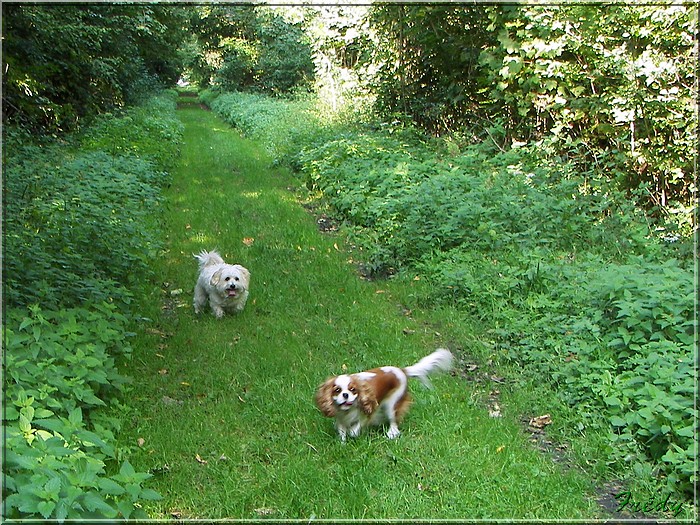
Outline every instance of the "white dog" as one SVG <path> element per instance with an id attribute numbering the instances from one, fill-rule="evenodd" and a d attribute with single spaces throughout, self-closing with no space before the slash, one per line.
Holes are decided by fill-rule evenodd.
<path id="1" fill-rule="evenodd" d="M 194 256 L 199 262 L 200 271 L 194 294 L 194 305 L 195 313 L 199 314 L 208 301 L 214 314 L 218 318 L 223 317 L 226 309 L 235 312 L 241 312 L 247 302 L 250 273 L 247 269 L 240 265 L 234 265 L 226 264 L 220 254 L 216 251 L 203 251 Z"/>

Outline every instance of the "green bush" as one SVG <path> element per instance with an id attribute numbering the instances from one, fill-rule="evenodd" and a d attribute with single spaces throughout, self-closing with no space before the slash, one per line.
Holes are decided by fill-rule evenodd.
<path id="1" fill-rule="evenodd" d="M 258 94 L 238 92 L 221 92 L 215 89 L 203 91 L 199 98 L 227 122 L 250 138 L 261 142 L 277 162 L 292 162 L 294 156 L 305 144 L 322 142 L 332 133 L 333 121 L 327 117 L 322 117 L 316 102 L 312 97 L 300 96 L 292 99 L 276 98 Z"/>
<path id="2" fill-rule="evenodd" d="M 31 144 L 20 136 L 13 136 L 13 146 L 8 150 L 4 166 L 5 215 L 4 220 L 5 271 L 3 276 L 5 297 L 10 305 L 18 306 L 39 303 L 47 309 L 105 301 L 131 302 L 130 287 L 148 273 L 150 259 L 158 248 L 156 221 L 161 189 L 169 183 L 169 175 L 162 169 L 177 158 L 181 129 L 174 121 L 174 106 L 171 98 L 161 98 L 112 120 L 104 120 L 81 137 L 81 149 L 77 151 L 62 144 Z M 148 116 L 155 107 L 163 110 L 159 117 Z"/>
<path id="3" fill-rule="evenodd" d="M 159 170 L 172 170 L 179 155 L 179 148 L 182 138 L 183 126 L 175 114 L 178 93 L 173 89 L 150 98 L 140 105 L 118 114 L 108 113 L 100 115 L 80 137 L 81 152 L 96 151 L 108 153 L 115 156 L 133 156 L 153 162 Z"/>
<path id="4" fill-rule="evenodd" d="M 585 179 L 575 174 L 569 167 L 528 148 L 498 152 L 486 144 L 470 146 L 454 155 L 440 155 L 434 144 L 407 130 L 399 133 L 350 133 L 317 147 L 307 147 L 297 156 L 308 186 L 321 192 L 334 209 L 358 231 L 353 239 L 367 249 L 372 268 L 378 271 L 414 264 L 425 257 L 462 247 L 503 257 L 508 254 L 539 250 L 574 253 L 594 247 L 600 253 L 624 251 L 638 253 L 650 251 L 650 230 L 646 223 L 637 220 L 638 215 L 628 198 L 607 188 L 591 189 Z"/>
<path id="5" fill-rule="evenodd" d="M 172 94 L 115 116 L 106 116 L 79 136 L 34 140 L 12 129 L 5 135 L 9 142 L 4 160 L 4 257 L 3 290 L 8 311 L 3 328 L 3 360 L 5 452 L 4 517 L 38 519 L 145 518 L 140 502 L 161 497 L 142 485 L 151 475 L 137 472 L 122 458 L 127 451 L 115 447 L 118 421 L 102 413 L 102 407 L 121 408 L 118 398 L 125 393 L 126 378 L 117 371 L 115 358 L 130 356 L 126 315 L 135 290 L 150 274 L 150 261 L 159 248 L 158 215 L 162 188 L 170 182 L 166 169 L 176 160 L 182 129 L 175 117 Z"/>
<path id="6" fill-rule="evenodd" d="M 659 473 L 659 483 L 667 485 L 668 490 L 690 493 L 695 481 L 692 459 L 696 450 L 692 429 L 697 413 L 694 407 L 694 386 L 698 378 L 693 356 L 695 326 L 693 273 L 675 260 L 653 262 L 634 256 L 625 263 L 605 262 L 590 254 L 581 254 L 575 259 L 565 257 L 558 261 L 526 254 L 521 258 L 496 259 L 479 254 L 456 250 L 447 257 L 427 262 L 421 268 L 437 289 L 434 299 L 456 304 L 492 325 L 496 354 L 539 382 L 547 381 L 555 388 L 560 398 L 577 412 L 580 427 L 608 433 L 608 464 L 620 470 L 634 466 L 653 465 Z"/>
<path id="7" fill-rule="evenodd" d="M 694 363 L 695 306 L 694 281 L 692 273 L 673 260 L 658 264 L 637 259 L 625 264 L 614 264 L 589 272 L 584 286 L 569 290 L 560 300 L 569 306 L 576 305 L 578 313 L 569 317 L 567 335 L 570 359 L 563 363 L 553 362 L 552 378 L 566 388 L 570 401 L 605 415 L 602 423 L 610 427 L 610 454 L 620 465 L 630 461 L 630 457 L 658 465 L 670 489 L 690 492 L 696 480 L 689 458 L 695 457 L 696 446 L 692 426 L 698 415 L 694 406 L 694 386 L 697 382 L 697 372 Z"/>
<path id="8" fill-rule="evenodd" d="M 114 419 L 102 417 L 96 408 L 114 403 L 116 394 L 123 393 L 127 379 L 117 372 L 113 356 L 130 354 L 130 348 L 125 344 L 127 320 L 112 306 L 104 304 L 92 310 L 74 309 L 53 312 L 34 307 L 28 311 L 10 310 L 3 330 L 4 362 L 4 396 L 5 461 L 3 467 L 5 482 L 3 487 L 4 517 L 12 519 L 27 518 L 39 519 L 146 518 L 137 502 L 161 498 L 157 493 L 141 486 L 152 475 L 136 472 L 127 461 L 122 461 L 118 472 L 107 472 L 117 466 L 121 452 L 116 448 L 114 433 L 119 427 Z"/>
<path id="9" fill-rule="evenodd" d="M 135 283 L 148 268 L 149 259 L 158 247 L 157 239 L 148 224 L 154 208 L 160 203 L 159 189 L 167 180 L 167 174 L 155 170 L 150 162 L 131 157 L 116 157 L 103 153 L 80 153 L 68 158 L 51 147 L 46 152 L 30 147 L 17 152 L 27 160 L 13 159 L 5 166 L 7 198 L 5 228 L 5 298 L 12 306 L 38 303 L 51 308 L 78 305 L 86 302 L 118 300 L 126 303 L 130 301 L 129 285 Z"/>

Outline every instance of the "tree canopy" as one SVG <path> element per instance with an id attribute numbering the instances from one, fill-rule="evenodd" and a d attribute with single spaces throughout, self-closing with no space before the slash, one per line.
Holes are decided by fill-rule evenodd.
<path id="1" fill-rule="evenodd" d="M 183 36 L 185 11 L 176 6 L 160 5 L 66 5 L 3 4 L 3 121 L 20 124 L 32 130 L 54 131 L 75 129 L 80 120 L 134 102 L 155 87 L 174 84 L 183 70 L 178 48 Z"/>
<path id="2" fill-rule="evenodd" d="M 361 96 L 371 101 L 377 119 L 408 122 L 436 136 L 457 132 L 474 140 L 492 140 L 502 149 L 541 140 L 590 176 L 592 188 L 598 180 L 612 180 L 645 198 L 651 208 L 687 212 L 693 200 L 697 120 L 697 10 L 686 4 L 634 5 L 563 4 L 559 5 L 515 4 L 468 5 L 389 4 L 358 6 L 150 5 L 55 5 L 3 4 L 3 121 L 50 131 L 75 128 L 80 120 L 132 102 L 155 85 L 172 84 L 182 75 L 201 87 L 216 86 L 224 90 L 286 95 L 301 90 L 315 90 L 328 107 L 339 109 Z"/>

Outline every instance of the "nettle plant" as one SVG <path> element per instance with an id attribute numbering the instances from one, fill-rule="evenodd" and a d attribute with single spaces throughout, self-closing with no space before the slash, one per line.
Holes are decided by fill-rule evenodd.
<path id="1" fill-rule="evenodd" d="M 630 449 L 641 451 L 641 457 L 660 465 L 660 470 L 666 474 L 668 486 L 679 491 L 691 491 L 696 479 L 694 460 L 697 456 L 697 444 L 693 438 L 697 413 L 694 404 L 694 389 L 697 382 L 697 371 L 693 355 L 696 321 L 694 317 L 695 298 L 692 273 L 681 269 L 675 260 L 663 263 L 642 265 L 634 264 L 615 266 L 600 271 L 590 285 L 599 301 L 601 339 L 610 353 L 614 368 L 590 379 L 589 387 L 596 403 L 605 409 L 611 428 L 610 437 L 614 455 L 619 462 L 627 459 Z"/>
<path id="2" fill-rule="evenodd" d="M 145 518 L 140 502 L 161 497 L 142 485 L 151 475 L 137 472 L 122 457 L 127 451 L 114 446 L 117 421 L 102 414 L 101 407 L 120 407 L 118 396 L 124 395 L 127 379 L 116 370 L 115 358 L 130 355 L 126 313 L 134 293 L 149 274 L 151 257 L 158 248 L 158 213 L 162 187 L 170 181 L 163 168 L 176 156 L 181 126 L 173 125 L 174 105 L 165 101 L 103 120 L 85 134 L 38 143 L 16 131 L 6 135 L 13 142 L 4 161 L 4 256 L 3 289 L 7 310 L 3 333 L 5 458 L 4 517 L 38 519 Z M 147 108 L 164 110 L 159 114 L 150 114 Z"/>
<path id="3" fill-rule="evenodd" d="M 6 166 L 6 187 L 5 248 L 7 254 L 5 272 L 5 295 L 10 303 L 20 305 L 38 302 L 47 307 L 63 305 L 74 306 L 90 300 L 119 300 L 125 303 L 131 301 L 126 287 L 148 270 L 148 257 L 159 246 L 154 235 L 153 211 L 161 201 L 160 188 L 168 179 L 166 174 L 155 169 L 150 162 L 131 157 L 115 157 L 101 152 L 81 153 L 72 158 L 62 157 L 58 151 L 49 147 L 49 155 L 33 146 L 21 150 L 28 155 L 24 160 L 13 158 Z"/>
<path id="4" fill-rule="evenodd" d="M 99 415 L 99 408 L 116 402 L 116 395 L 124 391 L 128 379 L 117 372 L 113 355 L 129 355 L 130 349 L 124 342 L 126 335 L 126 319 L 116 312 L 115 306 L 103 305 L 92 311 L 77 309 L 49 312 L 33 306 L 26 314 L 16 310 L 10 312 L 3 333 L 5 410 L 3 424 L 5 431 L 5 484 L 3 488 L 5 518 L 67 519 L 106 518 L 146 518 L 140 501 L 160 499 L 160 495 L 142 485 L 152 475 L 138 472 L 125 460 L 118 465 L 118 459 L 124 452 L 115 446 L 114 431 L 118 429 L 117 420 Z"/>
<path id="5" fill-rule="evenodd" d="M 511 296 L 504 302 L 502 287 L 499 308 L 492 310 L 497 323 L 503 327 L 499 333 L 499 345 L 513 362 L 522 364 L 527 373 L 550 379 L 556 385 L 559 396 L 579 413 L 581 427 L 596 428 L 609 436 L 608 464 L 622 472 L 632 464 L 636 472 L 646 472 L 645 479 L 657 478 L 657 483 L 672 491 L 689 494 L 695 482 L 694 458 L 698 449 L 694 439 L 694 422 L 698 419 L 693 400 L 698 371 L 694 360 L 694 297 L 693 274 L 675 260 L 652 262 L 640 257 L 632 257 L 625 263 L 600 264 L 599 258 L 589 257 L 561 265 L 543 265 L 534 288 L 519 290 L 520 300 Z"/>
<path id="6" fill-rule="evenodd" d="M 80 136 L 81 150 L 105 152 L 115 156 L 131 156 L 149 160 L 157 167 L 156 171 L 172 169 L 177 160 L 184 127 L 175 114 L 177 94 L 173 89 L 148 99 L 138 106 L 119 113 L 106 113 L 98 116 L 92 124 Z"/>

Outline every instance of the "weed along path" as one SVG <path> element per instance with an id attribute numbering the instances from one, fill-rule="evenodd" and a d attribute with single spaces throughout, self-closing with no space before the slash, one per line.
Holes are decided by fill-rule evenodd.
<path id="1" fill-rule="evenodd" d="M 246 140 L 211 113 L 195 107 L 178 111 L 186 129 L 181 161 L 166 196 L 169 204 L 164 220 L 167 249 L 153 262 L 163 284 L 144 299 L 143 324 L 134 341 L 134 358 L 127 365 L 134 382 L 122 440 L 134 449 L 132 463 L 155 474 L 149 485 L 164 497 L 147 509 L 154 518 L 392 519 L 536 519 L 593 518 L 598 511 L 590 482 L 574 470 L 563 469 L 530 446 L 515 417 L 491 418 L 475 386 L 457 372 L 436 377 L 431 391 L 412 379 L 410 387 L 415 401 L 397 440 L 388 440 L 382 432 L 370 431 L 344 445 L 339 442 L 331 420 L 323 417 L 312 402 L 316 388 L 327 376 L 389 364 L 407 366 L 444 344 L 440 335 L 404 314 L 389 283 L 360 280 L 339 238 L 321 232 L 292 189 L 296 183 L 288 173 L 272 167 L 262 145 Z M 192 253 L 216 247 L 228 262 L 244 264 L 251 272 L 250 296 L 244 312 L 218 319 L 208 312 L 196 317 L 191 304 L 197 270 Z"/>

